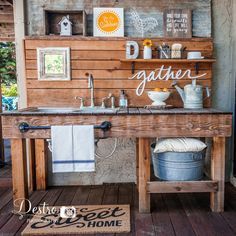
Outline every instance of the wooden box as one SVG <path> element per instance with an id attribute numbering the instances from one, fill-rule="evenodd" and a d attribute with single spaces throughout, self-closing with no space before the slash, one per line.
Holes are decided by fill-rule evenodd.
<path id="1" fill-rule="evenodd" d="M 69 15 L 70 20 L 72 23 L 72 35 L 86 36 L 86 22 L 87 16 L 85 10 L 67 11 L 66 11 L 45 10 L 45 34 L 48 35 L 60 35 L 60 27 L 59 23 L 63 17 Z"/>

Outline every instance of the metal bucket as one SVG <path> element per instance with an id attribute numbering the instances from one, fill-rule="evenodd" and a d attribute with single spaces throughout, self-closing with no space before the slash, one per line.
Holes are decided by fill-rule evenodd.
<path id="1" fill-rule="evenodd" d="M 203 175 L 204 160 L 205 152 L 206 151 L 201 151 L 203 152 L 181 152 L 183 153 L 175 152 L 168 152 L 160 153 L 156 154 L 152 152 L 152 159 L 154 171 L 155 176 L 163 180 L 174 181 L 192 181 L 202 179 Z"/>

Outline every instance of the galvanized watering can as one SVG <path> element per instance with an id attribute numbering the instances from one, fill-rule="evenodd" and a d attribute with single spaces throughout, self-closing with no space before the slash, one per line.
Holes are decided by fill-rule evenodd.
<path id="1" fill-rule="evenodd" d="M 197 85 L 196 82 L 196 80 L 192 80 L 192 84 L 185 85 L 184 90 L 182 89 L 175 83 L 173 85 L 176 89 L 180 95 L 182 99 L 184 104 L 184 108 L 189 109 L 199 109 L 203 108 L 203 100 L 210 96 L 210 92 L 208 87 L 206 87 L 206 96 L 207 97 L 203 98 L 203 88 L 201 85 Z"/>

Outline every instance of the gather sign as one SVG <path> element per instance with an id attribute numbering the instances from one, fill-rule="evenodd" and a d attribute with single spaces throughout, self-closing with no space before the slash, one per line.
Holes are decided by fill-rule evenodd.
<path id="1" fill-rule="evenodd" d="M 133 79 L 141 80 L 141 81 L 136 90 L 136 94 L 137 96 L 141 96 L 145 90 L 146 84 L 152 81 L 156 81 L 160 80 L 164 81 L 173 80 L 180 80 L 184 78 L 192 79 L 196 79 L 201 78 L 207 75 L 207 73 L 200 74 L 196 75 L 193 75 L 191 69 L 188 69 L 184 70 L 180 69 L 174 72 L 172 66 L 167 66 L 166 68 L 164 64 L 161 67 L 154 70 L 149 73 L 148 73 L 144 70 L 139 71 L 131 77 L 128 79 L 135 80 Z"/>

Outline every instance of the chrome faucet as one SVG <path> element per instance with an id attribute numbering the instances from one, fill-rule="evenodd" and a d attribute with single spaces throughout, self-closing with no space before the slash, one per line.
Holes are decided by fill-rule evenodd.
<path id="1" fill-rule="evenodd" d="M 88 78 L 88 87 L 90 90 L 90 97 L 91 95 L 90 101 L 91 99 L 90 107 L 92 107 L 93 109 L 94 105 L 94 79 L 91 73 L 90 75 L 89 73 Z"/>

